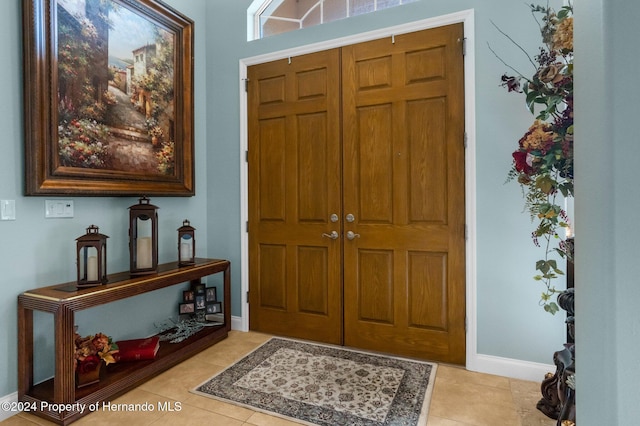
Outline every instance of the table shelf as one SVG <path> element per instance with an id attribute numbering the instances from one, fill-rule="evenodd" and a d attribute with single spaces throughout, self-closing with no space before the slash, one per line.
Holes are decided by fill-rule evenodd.
<path id="1" fill-rule="evenodd" d="M 89 288 L 75 288 L 75 282 L 55 285 L 27 291 L 18 296 L 18 325 L 19 331 L 18 354 L 18 400 L 38 409 L 29 412 L 59 424 L 66 425 L 89 413 L 74 411 L 61 412 L 41 410 L 42 402 L 66 404 L 91 404 L 111 400 L 208 347 L 227 337 L 230 328 L 230 264 L 228 260 L 198 259 L 194 266 L 178 267 L 177 262 L 159 265 L 158 273 L 131 278 L 127 272 L 110 275 L 108 284 Z M 221 272 L 224 274 L 223 296 L 223 324 L 205 327 L 194 335 L 178 343 L 161 342 L 157 355 L 153 360 L 115 363 L 106 367 L 106 372 L 98 383 L 81 388 L 76 388 L 73 361 L 74 312 L 101 305 L 188 281 L 197 282 L 203 277 Z M 55 373 L 52 379 L 34 385 L 33 380 L 33 310 L 54 313 L 55 354 Z"/>

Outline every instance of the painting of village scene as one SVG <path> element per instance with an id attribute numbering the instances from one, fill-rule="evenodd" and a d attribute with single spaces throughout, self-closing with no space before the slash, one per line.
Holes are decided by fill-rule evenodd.
<path id="1" fill-rule="evenodd" d="M 174 52 L 175 41 L 171 33 L 121 4 L 111 0 L 57 0 L 57 9 L 58 84 L 57 88 L 58 144 L 58 165 L 63 167 L 113 171 L 128 174 L 171 176 L 175 174 Z"/>

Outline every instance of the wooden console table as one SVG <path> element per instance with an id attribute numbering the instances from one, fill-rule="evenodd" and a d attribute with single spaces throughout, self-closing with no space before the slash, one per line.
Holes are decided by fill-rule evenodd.
<path id="1" fill-rule="evenodd" d="M 89 413 L 87 409 L 83 412 L 76 408 L 83 404 L 87 406 L 109 400 L 135 387 L 226 337 L 231 328 L 230 305 L 230 262 L 226 260 L 208 259 L 196 259 L 196 265 L 179 267 L 176 262 L 159 265 L 157 274 L 132 277 L 126 272 L 109 275 L 107 284 L 89 288 L 76 288 L 75 282 L 54 285 L 27 291 L 18 296 L 18 400 L 29 407 L 29 412 L 62 425 L 66 425 Z M 223 292 L 224 296 L 223 308 L 224 324 L 217 326 L 208 326 L 195 335 L 179 343 L 162 342 L 156 358 L 152 360 L 109 364 L 105 378 L 98 383 L 82 388 L 76 388 L 74 366 L 74 316 L 75 312 L 189 281 L 199 282 L 200 278 L 220 272 L 224 274 Z M 52 379 L 33 385 L 33 310 L 48 312 L 54 314 L 55 358 L 55 373 Z M 61 411 L 47 407 L 57 407 L 52 404 L 70 404 L 71 410 Z"/>

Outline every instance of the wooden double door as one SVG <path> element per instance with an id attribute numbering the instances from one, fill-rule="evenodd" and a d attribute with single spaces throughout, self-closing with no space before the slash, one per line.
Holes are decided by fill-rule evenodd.
<path id="1" fill-rule="evenodd" d="M 249 270 L 250 330 L 414 357 L 463 364 L 465 360 L 465 315 L 464 132 L 462 24 L 387 38 L 258 65 L 248 68 Z"/>

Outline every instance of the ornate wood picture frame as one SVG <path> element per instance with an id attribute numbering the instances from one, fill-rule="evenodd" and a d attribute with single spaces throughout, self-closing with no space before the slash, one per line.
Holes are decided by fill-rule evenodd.
<path id="1" fill-rule="evenodd" d="M 191 196 L 195 195 L 193 109 L 193 21 L 159 0 L 23 0 L 25 172 L 25 195 L 131 196 L 136 195 Z"/>

